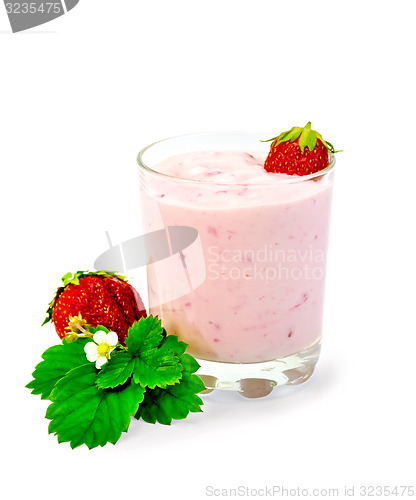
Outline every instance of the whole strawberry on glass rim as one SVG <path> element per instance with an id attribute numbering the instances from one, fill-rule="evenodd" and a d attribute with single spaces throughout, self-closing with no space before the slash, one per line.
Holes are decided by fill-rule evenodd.
<path id="1" fill-rule="evenodd" d="M 334 150 L 333 145 L 322 138 L 321 134 L 311 129 L 311 122 L 309 122 L 303 127 L 293 127 L 289 130 L 280 134 L 273 138 L 262 142 L 268 142 L 273 141 L 271 145 L 270 150 L 264 164 L 265 170 L 269 172 L 303 176 L 313 174 L 327 168 L 330 162 L 330 155 L 339 152 Z"/>
<path id="2" fill-rule="evenodd" d="M 56 332 L 61 339 L 65 337 L 69 340 L 74 340 L 79 336 L 89 336 L 89 326 L 94 328 L 101 325 L 112 331 L 116 332 L 120 343 L 124 344 L 129 328 L 142 317 L 147 317 L 145 308 L 139 293 L 127 282 L 125 277 L 109 271 L 98 271 L 94 272 L 78 271 L 72 277 L 72 273 L 68 273 L 62 277 L 63 286 L 59 287 L 47 310 L 47 316 L 42 325 L 50 321 L 54 324 Z"/>

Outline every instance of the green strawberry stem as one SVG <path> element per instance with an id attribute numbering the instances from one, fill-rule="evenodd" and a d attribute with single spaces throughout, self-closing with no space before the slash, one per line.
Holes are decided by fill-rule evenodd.
<path id="1" fill-rule="evenodd" d="M 267 140 L 261 141 L 262 142 L 272 142 L 276 146 L 281 143 L 286 142 L 293 142 L 299 138 L 299 144 L 302 154 L 306 146 L 308 147 L 309 151 L 313 151 L 319 138 L 329 151 L 334 154 L 343 150 L 339 150 L 335 151 L 334 146 L 329 141 L 325 141 L 317 131 L 311 129 L 311 123 L 310 121 L 303 127 L 293 127 L 289 130 L 282 133 L 277 136 Z"/>
<path id="2" fill-rule="evenodd" d="M 79 278 L 87 276 L 109 276 L 116 277 L 126 282 L 127 278 L 116 273 L 112 271 L 95 271 L 91 272 L 87 271 L 78 271 L 72 276 L 70 272 L 64 275 L 62 279 L 64 287 L 71 283 L 77 285 L 79 284 Z"/>

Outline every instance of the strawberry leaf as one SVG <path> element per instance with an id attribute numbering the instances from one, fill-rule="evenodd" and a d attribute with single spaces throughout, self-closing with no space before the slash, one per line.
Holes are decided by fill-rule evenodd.
<path id="1" fill-rule="evenodd" d="M 32 389 L 32 394 L 41 395 L 41 399 L 48 399 L 57 382 L 63 377 L 72 369 L 85 364 L 90 364 L 86 357 L 84 349 L 85 345 L 91 339 L 79 339 L 72 343 L 65 343 L 53 346 L 46 350 L 42 355 L 43 361 L 38 364 L 32 374 L 33 380 L 26 385 L 27 388 Z"/>
<path id="2" fill-rule="evenodd" d="M 145 318 L 141 318 L 138 322 L 136 322 L 129 328 L 127 337 L 125 343 L 130 353 L 137 354 L 143 353 L 159 346 L 165 334 L 159 318 L 150 315 Z"/>
<path id="3" fill-rule="evenodd" d="M 72 278 L 72 274 L 73 273 L 69 272 L 65 274 L 61 279 L 65 287 L 69 282 L 69 280 L 73 279 Z"/>
<path id="4" fill-rule="evenodd" d="M 110 359 L 108 362 L 103 365 L 97 378 L 97 386 L 100 388 L 114 388 L 125 383 L 132 374 L 135 367 L 135 361 L 134 357 L 130 352 L 122 351 L 117 351 Z"/>
<path id="5" fill-rule="evenodd" d="M 196 372 L 199 368 L 200 366 L 196 360 L 190 354 L 184 353 L 180 358 L 181 363 L 183 367 L 185 373 L 192 373 Z M 201 390 L 205 390 L 204 386 Z"/>
<path id="6" fill-rule="evenodd" d="M 102 368 L 97 379 L 97 385 L 101 388 L 112 388 L 125 383 L 131 375 L 135 383 L 139 384 L 144 388 L 148 387 L 152 389 L 156 387 L 164 388 L 168 385 L 173 385 L 181 379 L 183 368 L 177 355 L 183 354 L 188 344 L 178 340 L 178 336 L 173 335 L 167 336 L 158 317 L 149 316 L 134 323 L 129 329 L 126 341 L 127 351 L 117 351 Z"/>
<path id="7" fill-rule="evenodd" d="M 88 362 L 84 349 L 85 345 L 93 340 L 89 338 L 79 338 L 72 343 L 63 338 L 63 345 L 53 346 L 42 354 L 43 361 L 37 365 L 33 374 L 34 379 L 26 386 L 35 394 L 40 394 L 43 399 L 49 398 L 52 402 L 45 415 L 50 421 L 49 432 L 55 434 L 60 442 L 69 442 L 72 449 L 85 443 L 89 449 L 111 442 L 115 444 L 123 432 L 127 432 L 132 416 L 154 423 L 158 422 L 168 425 L 175 419 L 183 419 L 191 412 L 201 412 L 202 401 L 197 394 L 205 389 L 203 382 L 195 373 L 200 366 L 193 357 L 186 353 L 187 344 L 174 335 L 168 335 L 157 317 L 149 316 L 139 320 L 130 328 L 125 347 L 118 346 L 101 370 L 97 370 L 94 363 Z M 95 328 L 89 327 L 91 335 L 101 330 L 108 333 L 107 327 L 99 325 Z"/>
<path id="8" fill-rule="evenodd" d="M 57 384 L 50 397 L 53 402 L 47 409 L 46 418 L 50 419 L 49 432 L 56 434 L 59 442 L 70 442 L 71 449 L 84 444 L 91 449 L 99 446 L 103 446 L 108 442 L 115 444 L 123 432 L 127 432 L 132 417 L 138 410 L 139 405 L 143 399 L 144 389 L 137 384 L 131 383 L 116 390 L 103 390 L 98 388 L 96 384 L 97 374 L 94 364 L 90 364 L 77 367 L 67 373 Z"/>
<path id="9" fill-rule="evenodd" d="M 299 137 L 302 131 L 303 130 L 299 127 L 293 127 L 291 130 L 289 135 L 288 135 L 286 140 L 293 142 Z"/>
<path id="10" fill-rule="evenodd" d="M 163 345 L 172 350 L 175 354 L 179 356 L 183 354 L 186 350 L 188 346 L 189 345 L 182 341 L 179 341 L 178 337 L 175 335 L 167 335 L 163 340 Z"/>
<path id="11" fill-rule="evenodd" d="M 64 287 L 59 287 L 56 292 L 55 295 L 51 301 L 48 305 L 48 309 L 46 311 L 47 316 L 46 317 L 41 326 L 42 326 L 49 322 L 53 322 L 53 308 L 57 299 L 64 289 Z"/>
<path id="12" fill-rule="evenodd" d="M 299 139 L 299 145 L 302 152 L 303 153 L 306 146 L 308 147 L 309 151 L 313 150 L 315 146 L 317 141 L 316 132 L 310 129 L 305 127 L 302 132 Z"/>
<path id="13" fill-rule="evenodd" d="M 170 425 L 173 419 L 178 420 L 186 418 L 190 412 L 202 412 L 201 406 L 203 403 L 201 399 L 196 393 L 201 392 L 205 387 L 201 379 L 196 375 L 184 374 L 182 380 L 178 383 L 165 389 L 156 388 L 152 390 L 147 388 L 143 402 L 140 405 L 137 413 L 134 418 L 138 419 L 140 418 L 149 423 L 154 423 L 158 422 L 165 425 Z"/>
<path id="14" fill-rule="evenodd" d="M 156 386 L 164 388 L 168 385 L 174 384 L 180 380 L 182 371 L 182 366 L 173 349 L 177 348 L 179 351 L 183 349 L 182 343 L 172 338 L 166 337 L 166 333 L 162 326 L 159 318 L 150 315 L 135 322 L 128 332 L 126 343 L 128 350 L 135 358 L 135 365 L 133 373 L 133 378 L 134 382 L 139 384 L 143 387 L 155 388 Z"/>
<path id="15" fill-rule="evenodd" d="M 147 389 L 143 401 L 140 405 L 137 413 L 134 418 L 138 419 L 141 418 L 149 423 L 154 423 L 158 422 L 165 425 L 170 425 L 173 419 L 177 420 L 186 418 L 189 412 L 202 412 L 201 406 L 203 403 L 201 399 L 197 394 L 205 389 L 203 382 L 194 372 L 200 367 L 197 362 L 190 354 L 182 354 L 179 357 L 184 370 L 182 374 L 182 379 L 174 385 L 167 387 L 163 390 L 159 388 L 151 389 Z"/>
<path id="16" fill-rule="evenodd" d="M 139 384 L 143 387 L 148 387 L 152 389 L 156 387 L 164 388 L 168 385 L 174 384 L 180 380 L 182 376 L 182 367 L 177 356 L 165 345 L 161 345 L 159 348 L 150 350 L 146 352 L 142 352 L 135 356 L 135 365 L 133 373 L 133 379 L 135 383 Z"/>
<path id="17" fill-rule="evenodd" d="M 288 140 L 289 140 L 290 137 L 294 130 L 294 127 L 288 131 L 281 133 L 278 137 L 278 142 L 284 142 Z"/>

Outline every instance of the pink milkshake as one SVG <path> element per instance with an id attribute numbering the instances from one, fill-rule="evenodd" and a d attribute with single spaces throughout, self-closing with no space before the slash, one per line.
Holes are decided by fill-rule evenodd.
<path id="1" fill-rule="evenodd" d="M 211 387 L 226 388 L 224 384 L 238 385 L 237 390 L 244 391 L 243 379 L 267 380 L 272 383 L 298 383 L 309 377 L 317 360 L 322 330 L 325 276 L 334 159 L 324 171 L 303 177 L 266 172 L 264 162 L 269 146 L 260 142 L 264 135 L 248 134 L 206 134 L 170 139 L 153 145 L 139 156 L 144 231 L 148 232 L 170 226 L 189 226 L 198 230 L 198 241 L 181 251 L 174 265 L 168 265 L 168 259 L 148 271 L 150 313 L 159 315 L 168 333 L 174 333 L 189 344 L 189 352 L 198 358 L 213 382 Z M 176 285 L 181 282 L 185 283 L 183 291 L 178 293 Z M 180 142 L 174 147 L 170 147 L 169 141 Z"/>

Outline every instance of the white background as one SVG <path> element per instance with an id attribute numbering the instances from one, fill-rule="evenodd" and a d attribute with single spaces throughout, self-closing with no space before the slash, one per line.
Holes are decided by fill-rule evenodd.
<path id="1" fill-rule="evenodd" d="M 207 486 L 222 488 L 281 486 L 288 488 L 338 488 L 342 498 L 344 485 L 355 486 L 357 498 L 359 485 L 410 485 L 415 483 L 415 391 L 416 384 L 415 289 L 415 136 L 415 10 L 413 1 L 321 1 L 216 0 L 204 1 L 82 0 L 76 8 L 61 18 L 22 34 L 12 34 L 4 8 L 0 5 L 1 78 L 0 83 L 1 244 L 3 268 L 1 272 L 1 450 L 5 457 L 3 488 L 10 488 L 7 498 L 42 495 L 44 499 L 102 498 L 206 498 Z M 140 212 L 135 165 L 136 152 L 151 141 L 182 133 L 212 130 L 263 130 L 277 133 L 308 121 L 339 149 L 336 178 L 328 272 L 323 352 L 314 376 L 302 386 L 281 388 L 262 400 L 247 400 L 236 394 L 220 393 L 204 396 L 204 411 L 168 427 L 135 421 L 117 444 L 89 451 L 85 446 L 72 450 L 47 433 L 46 403 L 24 388 L 43 350 L 59 341 L 51 325 L 40 327 L 48 303 L 65 272 L 91 268 L 96 257 L 107 248 L 106 229 L 116 244 L 140 233 Z M 142 278 L 132 282 L 144 296 L 146 285 Z"/>

